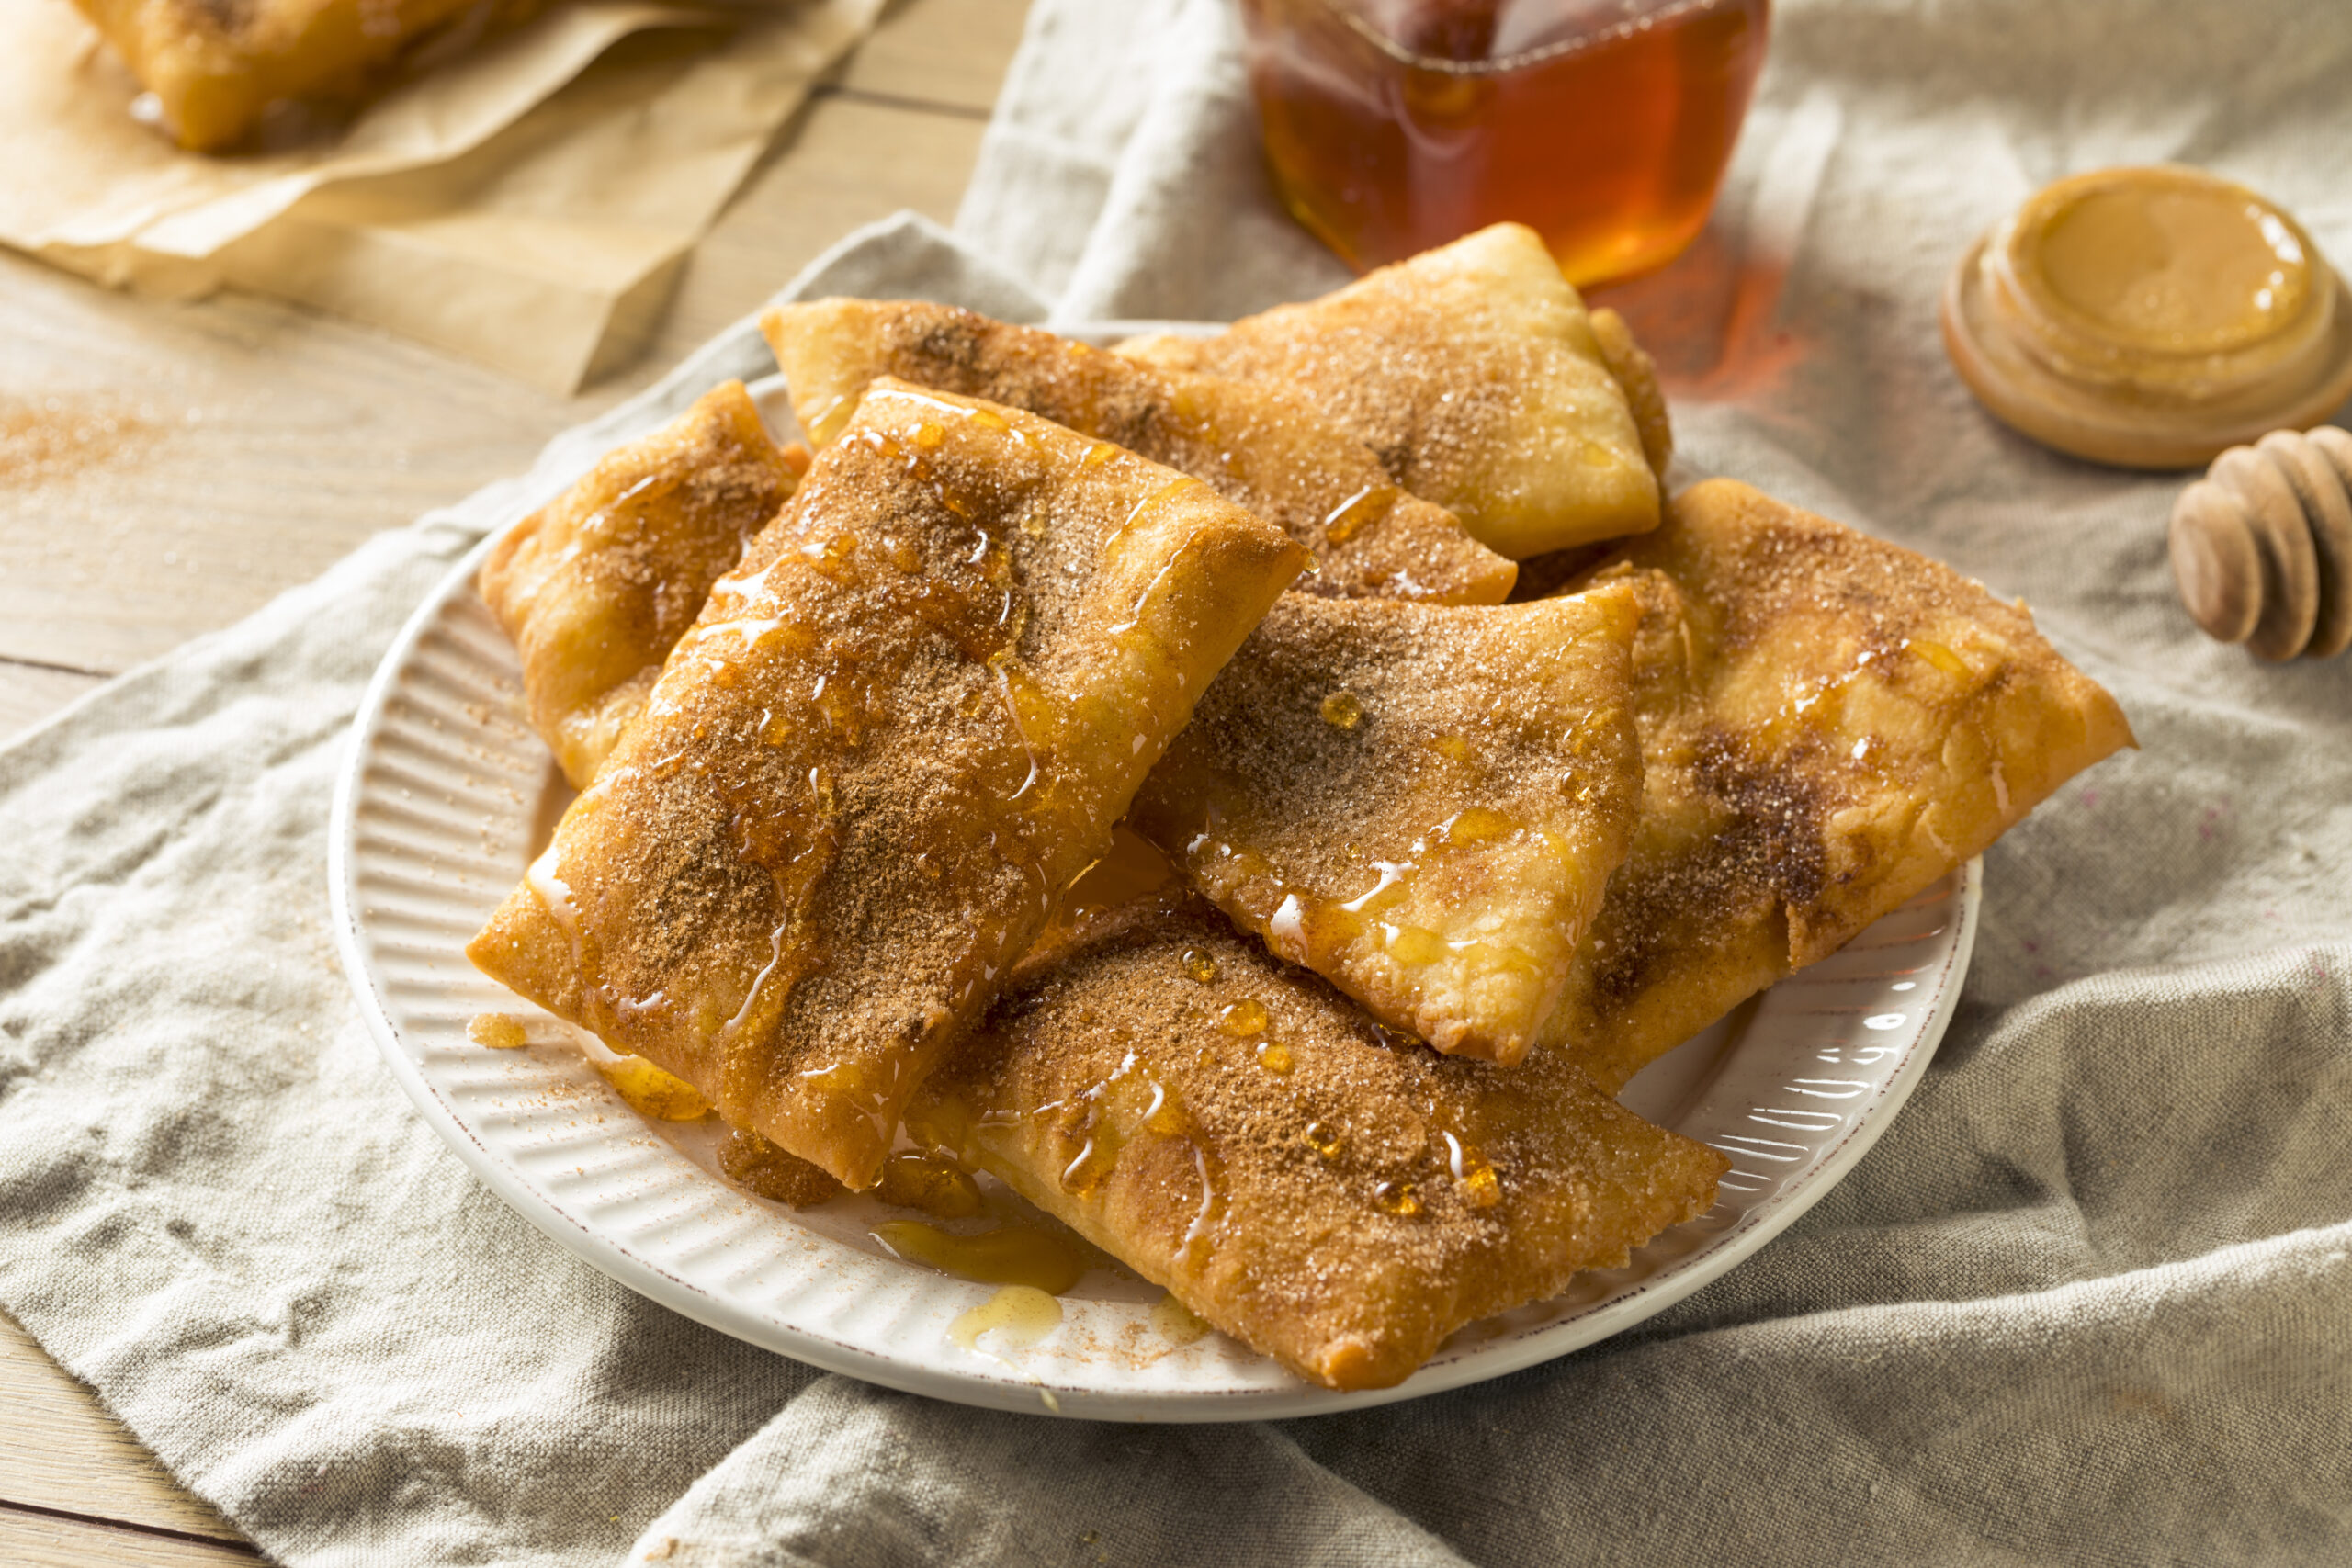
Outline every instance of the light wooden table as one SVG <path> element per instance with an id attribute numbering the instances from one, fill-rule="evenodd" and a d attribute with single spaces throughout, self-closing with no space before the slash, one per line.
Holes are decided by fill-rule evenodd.
<path id="1" fill-rule="evenodd" d="M 903 0 L 786 130 L 691 262 L 652 344 L 636 363 L 573 399 L 556 398 L 410 344 L 268 300 L 233 296 L 178 306 L 126 299 L 0 251 L 0 739 L 17 734 L 114 674 L 229 622 L 318 573 L 368 536 L 525 467 L 547 437 L 624 398 L 766 296 L 850 229 L 906 207 L 949 220 L 973 167 L 983 126 L 1017 40 L 1027 0 Z M 230 1525 L 167 1476 L 85 1388 L 57 1367 L 13 1321 L 0 1314 L 0 1563 L 222 1565 L 258 1556 Z"/>

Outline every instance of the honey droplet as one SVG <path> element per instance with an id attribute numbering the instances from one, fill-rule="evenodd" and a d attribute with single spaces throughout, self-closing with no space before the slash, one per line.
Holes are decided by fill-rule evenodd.
<path id="1" fill-rule="evenodd" d="M 982 1195 L 971 1176 L 940 1156 L 906 1150 L 891 1156 L 884 1164 L 876 1194 L 885 1202 L 917 1209 L 943 1219 L 964 1219 L 979 1212 Z"/>
<path id="2" fill-rule="evenodd" d="M 1516 829 L 1517 825 L 1510 817 L 1485 807 L 1471 807 L 1461 812 L 1448 821 L 1443 829 L 1445 842 L 1464 845 L 1489 841 L 1508 835 Z"/>
<path id="3" fill-rule="evenodd" d="M 1352 693 L 1339 691 L 1326 695 L 1319 704 L 1319 713 L 1324 722 L 1342 730 L 1354 729 L 1363 719 L 1363 710 L 1360 701 Z"/>
<path id="4" fill-rule="evenodd" d="M 1033 539 L 1041 538 L 1046 534 L 1048 525 L 1044 513 L 1033 511 L 1023 516 L 1018 525 L 1019 531 L 1025 536 Z"/>
<path id="5" fill-rule="evenodd" d="M 804 543 L 799 548 L 799 554 L 810 560 L 822 574 L 836 581 L 843 580 L 842 570 L 856 552 L 857 543 L 855 536 L 846 533 L 839 533 Z"/>
<path id="6" fill-rule="evenodd" d="M 1215 957 L 1204 950 L 1197 948 L 1188 948 L 1181 955 L 1180 964 L 1186 977 L 1197 983 L 1207 984 L 1215 979 L 1218 971 Z"/>
<path id="7" fill-rule="evenodd" d="M 1172 1293 L 1167 1293 L 1149 1310 L 1148 1322 L 1152 1331 L 1176 1347 L 1183 1347 L 1196 1342 L 1210 1333 L 1210 1325 L 1189 1309 Z"/>
<path id="8" fill-rule="evenodd" d="M 1493 1207 L 1499 1201 L 1501 1194 L 1498 1179 L 1491 1167 L 1481 1161 L 1468 1167 L 1459 1182 L 1464 1201 L 1474 1209 L 1486 1209 Z"/>
<path id="9" fill-rule="evenodd" d="M 1076 1245 L 1061 1237 L 1027 1225 L 1010 1224 L 973 1235 L 956 1235 L 921 1221 L 889 1221 L 876 1226 L 872 1234 L 897 1256 L 975 1282 L 1025 1286 L 1054 1296 L 1074 1286 L 1088 1269 L 1088 1259 Z"/>
<path id="10" fill-rule="evenodd" d="M 1280 1043 L 1272 1042 L 1260 1045 L 1257 1055 L 1259 1062 L 1269 1070 L 1278 1075 L 1286 1075 L 1293 1070 L 1294 1061 L 1291 1051 Z"/>
<path id="11" fill-rule="evenodd" d="M 1062 1323 L 1062 1309 L 1053 1294 L 1032 1286 L 1014 1284 L 997 1291 L 987 1302 L 962 1314 L 950 1324 L 947 1333 L 951 1341 L 967 1349 L 977 1349 L 981 1336 L 995 1333 L 998 1346 L 1010 1349 L 1026 1348 L 1043 1339 Z"/>
<path id="12" fill-rule="evenodd" d="M 1970 666 L 1953 650 L 1940 643 L 1924 639 L 1911 639 L 1905 645 L 1945 674 L 1962 680 L 1971 673 Z"/>
<path id="13" fill-rule="evenodd" d="M 1359 491 L 1342 503 L 1325 519 L 1326 539 L 1332 544 L 1344 544 L 1369 524 L 1387 514 L 1396 502 L 1397 492 L 1391 485 L 1374 485 Z"/>
<path id="14" fill-rule="evenodd" d="M 1191 1131 L 1192 1122 L 1180 1094 L 1174 1089 L 1155 1081 L 1148 1084 L 1152 1099 L 1142 1119 L 1142 1125 L 1148 1131 L 1162 1136 L 1181 1136 Z"/>
<path id="15" fill-rule="evenodd" d="M 978 408 L 971 411 L 973 422 L 985 427 L 1001 432 L 1010 431 L 1011 426 L 1002 417 L 985 408 Z"/>
<path id="16" fill-rule="evenodd" d="M 1327 1122 L 1317 1121 L 1308 1124 L 1302 1134 L 1303 1140 L 1319 1156 L 1326 1159 L 1336 1158 L 1343 1145 L 1343 1134 L 1338 1127 Z"/>
<path id="17" fill-rule="evenodd" d="M 670 1074 L 644 1058 L 629 1055 L 614 1062 L 596 1062 L 596 1068 L 635 1111 L 651 1119 L 680 1122 L 694 1121 L 710 1112 L 711 1105 L 694 1086 Z"/>
<path id="18" fill-rule="evenodd" d="M 941 446 L 944 440 L 944 430 L 937 423 L 924 422 L 916 432 L 913 439 L 915 446 L 926 450 L 934 449 Z"/>
<path id="19" fill-rule="evenodd" d="M 1246 1037 L 1263 1032 L 1269 1021 L 1267 1010 L 1261 1003 L 1253 998 L 1245 998 L 1226 1006 L 1219 1013 L 1219 1026 L 1224 1032 L 1236 1037 Z"/>
<path id="20" fill-rule="evenodd" d="M 1431 748 L 1451 760 L 1457 761 L 1468 761 L 1471 753 L 1469 744 L 1464 737 L 1453 735 L 1439 736 L 1428 743 Z"/>
<path id="21" fill-rule="evenodd" d="M 1419 926 L 1399 925 L 1384 928 L 1386 933 L 1386 952 L 1400 963 L 1415 965 L 1423 965 L 1437 963 L 1448 955 L 1444 941 L 1435 933 Z"/>
<path id="22" fill-rule="evenodd" d="M 519 1020 L 506 1014 L 485 1013 L 476 1015 L 469 1021 L 467 1035 L 474 1043 L 492 1049 L 510 1050 L 525 1047 L 528 1043 L 523 1025 Z"/>
<path id="23" fill-rule="evenodd" d="M 1115 449 L 1110 444 L 1098 442 L 1089 449 L 1080 464 L 1081 469 L 1091 468 L 1109 459 Z"/>
<path id="24" fill-rule="evenodd" d="M 1374 1202 L 1385 1212 L 1398 1217 L 1410 1217 L 1420 1213 L 1421 1203 L 1411 1184 L 1392 1180 L 1380 1182 L 1374 1190 Z"/>

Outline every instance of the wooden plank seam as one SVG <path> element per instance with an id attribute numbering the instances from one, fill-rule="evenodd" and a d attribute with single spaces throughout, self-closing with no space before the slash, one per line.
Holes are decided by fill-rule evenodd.
<path id="1" fill-rule="evenodd" d="M 153 1537 L 216 1550 L 230 1554 L 256 1560 L 262 1553 L 249 1542 L 66 1510 L 38 1506 L 0 1498 L 0 1513 L 25 1515 L 127 1534 Z"/>

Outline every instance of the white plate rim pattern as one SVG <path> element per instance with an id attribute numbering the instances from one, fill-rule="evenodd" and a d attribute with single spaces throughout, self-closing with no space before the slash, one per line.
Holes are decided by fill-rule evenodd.
<path id="1" fill-rule="evenodd" d="M 1132 1328 L 1146 1317 L 1136 1293 L 1072 1303 L 1081 1325 L 1028 1351 L 965 1350 L 946 1340 L 944 1324 L 990 1292 L 816 1230 L 787 1211 L 735 1190 L 628 1110 L 579 1055 L 558 1047 L 497 1054 L 465 1043 L 463 1018 L 477 1010 L 535 1012 L 470 968 L 458 949 L 516 877 L 535 805 L 514 774 L 537 743 L 522 725 L 512 657 L 471 586 L 496 531 L 460 560 L 395 637 L 361 702 L 332 810 L 328 881 L 335 941 L 365 1021 L 394 1080 L 474 1175 L 542 1232 L 620 1283 L 707 1326 L 813 1365 L 908 1392 L 991 1407 L 1114 1421 L 1215 1421 L 1323 1415 L 1437 1393 L 1521 1370 L 1608 1337 L 1679 1301 L 1763 1246 L 1822 1197 L 1864 1156 L 1919 1080 L 1950 1021 L 1973 945 L 1982 891 L 1982 862 L 1970 862 L 1826 961 L 1779 985 L 1638 1077 L 1623 1098 L 1647 1115 L 1713 1144 L 1735 1161 L 1715 1210 L 1640 1248 L 1628 1269 L 1582 1274 L 1564 1296 L 1471 1326 L 1397 1387 L 1340 1394 L 1301 1382 L 1222 1337 L 1137 1353 Z M 595 1179 L 550 1174 L 549 1149 L 609 1155 Z M 552 1104 L 606 1118 L 582 1141 L 549 1132 Z M 505 1093 L 543 1106 L 510 1113 L 484 1071 L 521 1077 Z M 1128 322 L 1061 328 L 1102 342 L 1132 333 Z M 782 1269 L 783 1297 L 754 1289 L 761 1269 Z M 452 788 L 441 807 L 418 803 L 414 786 Z M 1899 949 L 1914 967 L 1892 971 L 1872 955 Z M 779 401 L 773 377 L 752 389 L 770 410 Z M 1768 1053 L 1754 1043 L 1774 1029 L 1792 1037 Z M 1800 1046 L 1823 1066 L 1790 1068 Z"/>

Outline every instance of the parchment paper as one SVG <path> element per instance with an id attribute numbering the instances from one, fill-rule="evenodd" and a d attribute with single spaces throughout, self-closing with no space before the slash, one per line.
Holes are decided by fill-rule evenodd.
<path id="1" fill-rule="evenodd" d="M 475 358 L 557 391 L 570 391 L 634 324 L 809 85 L 870 27 L 882 0 L 739 0 L 690 6 L 664 0 L 577 0 L 386 95 L 337 136 L 297 151 L 221 157 L 181 152 L 128 112 L 139 84 L 66 0 L 0 0 L 0 242 L 114 286 L 185 298 L 231 285 L 293 299 Z"/>

